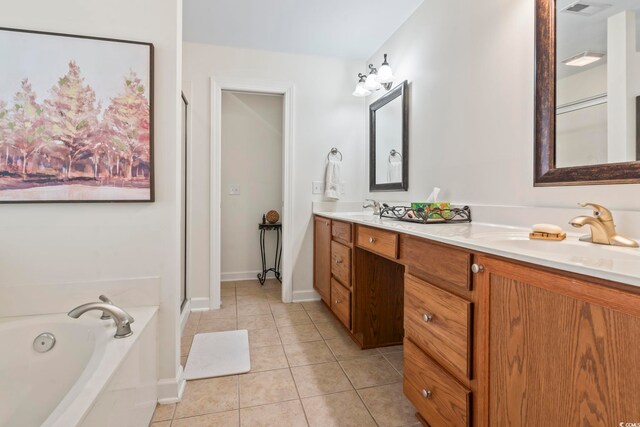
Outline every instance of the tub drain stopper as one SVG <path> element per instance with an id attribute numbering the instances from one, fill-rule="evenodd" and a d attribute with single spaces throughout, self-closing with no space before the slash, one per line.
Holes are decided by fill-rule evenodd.
<path id="1" fill-rule="evenodd" d="M 42 333 L 35 338 L 33 343 L 33 347 L 36 352 L 43 353 L 50 351 L 55 345 L 56 339 L 54 335 L 50 333 Z"/>

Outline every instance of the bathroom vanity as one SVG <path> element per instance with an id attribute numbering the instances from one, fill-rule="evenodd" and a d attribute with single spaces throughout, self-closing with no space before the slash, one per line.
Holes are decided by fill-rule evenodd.
<path id="1" fill-rule="evenodd" d="M 524 230 L 478 224 L 414 225 L 361 214 L 321 213 L 314 216 L 314 287 L 362 349 L 404 343 L 404 393 L 417 409 L 422 423 L 434 426 L 562 425 L 611 425 L 640 421 L 640 360 L 637 347 L 640 340 L 640 252 L 636 249 L 611 248 L 576 241 L 573 235 L 565 242 L 528 241 Z"/>

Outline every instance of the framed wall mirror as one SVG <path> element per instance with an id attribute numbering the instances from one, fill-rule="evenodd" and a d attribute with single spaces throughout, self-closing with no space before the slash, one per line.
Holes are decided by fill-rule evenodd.
<path id="1" fill-rule="evenodd" d="M 370 159 L 370 191 L 408 191 L 408 98 L 407 94 L 408 82 L 404 81 L 369 106 L 370 131 L 370 149 L 369 153 Z"/>
<path id="2" fill-rule="evenodd" d="M 640 88 L 640 0 L 536 0 L 535 172 L 534 186 L 547 186 L 640 183 L 640 121 L 638 117 Z"/>

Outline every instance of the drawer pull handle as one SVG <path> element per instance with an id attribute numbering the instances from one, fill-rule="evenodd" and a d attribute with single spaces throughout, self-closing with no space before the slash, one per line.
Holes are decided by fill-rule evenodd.
<path id="1" fill-rule="evenodd" d="M 368 241 L 370 242 L 368 243 L 372 243 L 372 244 L 376 242 L 376 238 L 372 237 L 369 237 Z"/>
<path id="2" fill-rule="evenodd" d="M 432 395 L 432 394 L 431 390 L 426 389 L 422 389 L 421 392 L 422 397 L 426 399 L 429 399 Z"/>
<path id="3" fill-rule="evenodd" d="M 336 299 L 335 302 L 335 304 L 340 304 L 342 301 L 338 299 Z"/>
<path id="4" fill-rule="evenodd" d="M 474 262 L 471 267 L 472 272 L 476 274 L 478 273 L 482 273 L 484 270 L 484 266 L 480 264 L 475 264 Z"/>
<path id="5" fill-rule="evenodd" d="M 422 317 L 423 321 L 427 322 L 431 322 L 433 319 L 433 315 L 428 313 L 424 313 Z"/>
<path id="6" fill-rule="evenodd" d="M 336 259 L 336 264 L 340 264 L 344 261 L 342 259 Z"/>

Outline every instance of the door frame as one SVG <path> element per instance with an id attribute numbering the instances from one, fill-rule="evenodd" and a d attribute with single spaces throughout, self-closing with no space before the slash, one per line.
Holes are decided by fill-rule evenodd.
<path id="1" fill-rule="evenodd" d="M 282 256 L 281 267 L 282 289 L 282 301 L 289 304 L 292 300 L 293 242 L 292 236 L 293 198 L 293 155 L 294 121 L 294 99 L 295 85 L 290 82 L 280 82 L 240 79 L 233 78 L 211 77 L 211 121 L 210 188 L 210 309 L 220 309 L 221 257 L 221 167 L 222 163 L 221 154 L 222 135 L 221 126 L 222 91 L 256 92 L 283 95 L 283 200 L 284 204 L 282 215 Z"/>

